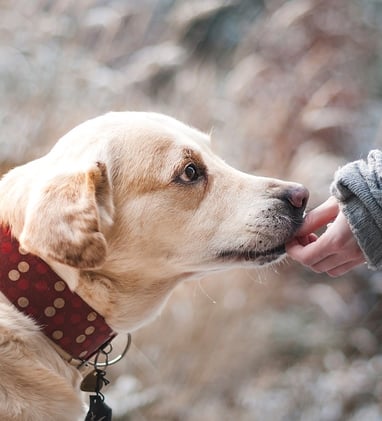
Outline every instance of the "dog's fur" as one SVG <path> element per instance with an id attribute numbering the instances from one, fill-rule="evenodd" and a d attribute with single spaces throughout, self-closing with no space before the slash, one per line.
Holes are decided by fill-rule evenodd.
<path id="1" fill-rule="evenodd" d="M 126 112 L 108 114 L 83 123 L 64 136 L 46 156 L 10 171 L 0 182 L 0 223 L 9 226 L 23 248 L 45 260 L 87 303 L 104 316 L 111 328 L 118 332 L 132 332 L 157 315 L 172 290 L 182 280 L 196 278 L 207 272 L 226 269 L 236 266 L 263 265 L 280 259 L 283 254 L 282 246 L 293 234 L 301 220 L 307 193 L 300 185 L 273 179 L 248 175 L 230 167 L 211 152 L 208 136 L 173 119 L 159 114 Z M 0 294 L 0 420 L 17 420 L 72 421 L 84 417 L 84 407 L 79 389 L 80 373 L 63 360 L 35 324 L 12 305 Z"/>

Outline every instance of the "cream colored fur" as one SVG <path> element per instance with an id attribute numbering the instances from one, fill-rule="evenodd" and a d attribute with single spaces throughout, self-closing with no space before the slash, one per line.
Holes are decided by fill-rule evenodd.
<path id="1" fill-rule="evenodd" d="M 238 266 L 267 264 L 280 259 L 282 253 L 277 248 L 291 237 L 302 217 L 303 206 L 291 206 L 290 195 L 307 195 L 300 185 L 273 179 L 252 176 L 233 169 L 211 152 L 208 136 L 173 119 L 159 114 L 126 112 L 108 114 L 86 122 L 66 134 L 46 156 L 10 171 L 0 182 L 0 223 L 9 225 L 24 249 L 41 257 L 91 306 L 105 317 L 108 324 L 118 332 L 131 332 L 143 325 L 158 314 L 173 289 L 180 281 L 199 277 L 208 272 Z M 15 309 L 0 292 L 0 420 L 61 421 L 83 419 L 85 410 L 79 388 L 80 376 L 76 369 L 64 362 L 34 323 Z M 194 181 L 189 180 L 193 167 L 197 172 Z"/>

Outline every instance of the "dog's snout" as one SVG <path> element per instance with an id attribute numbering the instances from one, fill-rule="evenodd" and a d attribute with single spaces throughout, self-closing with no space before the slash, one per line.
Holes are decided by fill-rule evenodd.
<path id="1" fill-rule="evenodd" d="M 304 186 L 300 185 L 296 185 L 291 188 L 287 189 L 285 196 L 285 198 L 293 207 L 297 209 L 304 210 L 306 206 L 309 196 L 309 192 Z"/>

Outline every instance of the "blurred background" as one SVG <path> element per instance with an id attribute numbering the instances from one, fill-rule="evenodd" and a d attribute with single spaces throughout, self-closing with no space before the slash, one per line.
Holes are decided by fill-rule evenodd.
<path id="1" fill-rule="evenodd" d="M 382 146 L 382 81 L 382 0 L 82 0 L 0 0 L 0 173 L 44 153 L 61 135 L 82 121 L 111 110 L 147 110 L 164 112 L 206 131 L 212 131 L 214 149 L 229 163 L 245 171 L 303 182 L 311 191 L 310 209 L 327 198 L 334 171 L 344 162 L 364 157 L 371 148 Z M 106 402 L 113 407 L 116 420 L 145 421 L 289 420 L 356 421 L 382 420 L 382 274 L 362 268 L 338 279 L 312 274 L 290 261 L 276 267 L 259 271 L 234 271 L 178 287 L 160 318 L 133 335 L 133 346 L 127 357 L 108 373 L 113 380 L 106 394 Z"/>

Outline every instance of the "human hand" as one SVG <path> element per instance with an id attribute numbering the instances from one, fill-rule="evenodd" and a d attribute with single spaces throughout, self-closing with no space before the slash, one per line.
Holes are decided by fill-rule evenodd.
<path id="1" fill-rule="evenodd" d="M 296 237 L 289 242 L 286 246 L 286 250 L 289 256 L 294 260 L 308 267 L 315 272 L 320 273 L 325 272 L 332 277 L 340 276 L 357 266 L 365 262 L 365 258 L 355 238 L 345 217 L 339 207 L 338 203 L 334 197 L 330 197 L 328 200 L 307 214 L 304 223 L 298 231 Z M 319 237 L 313 232 L 326 225 L 328 229 Z"/>

